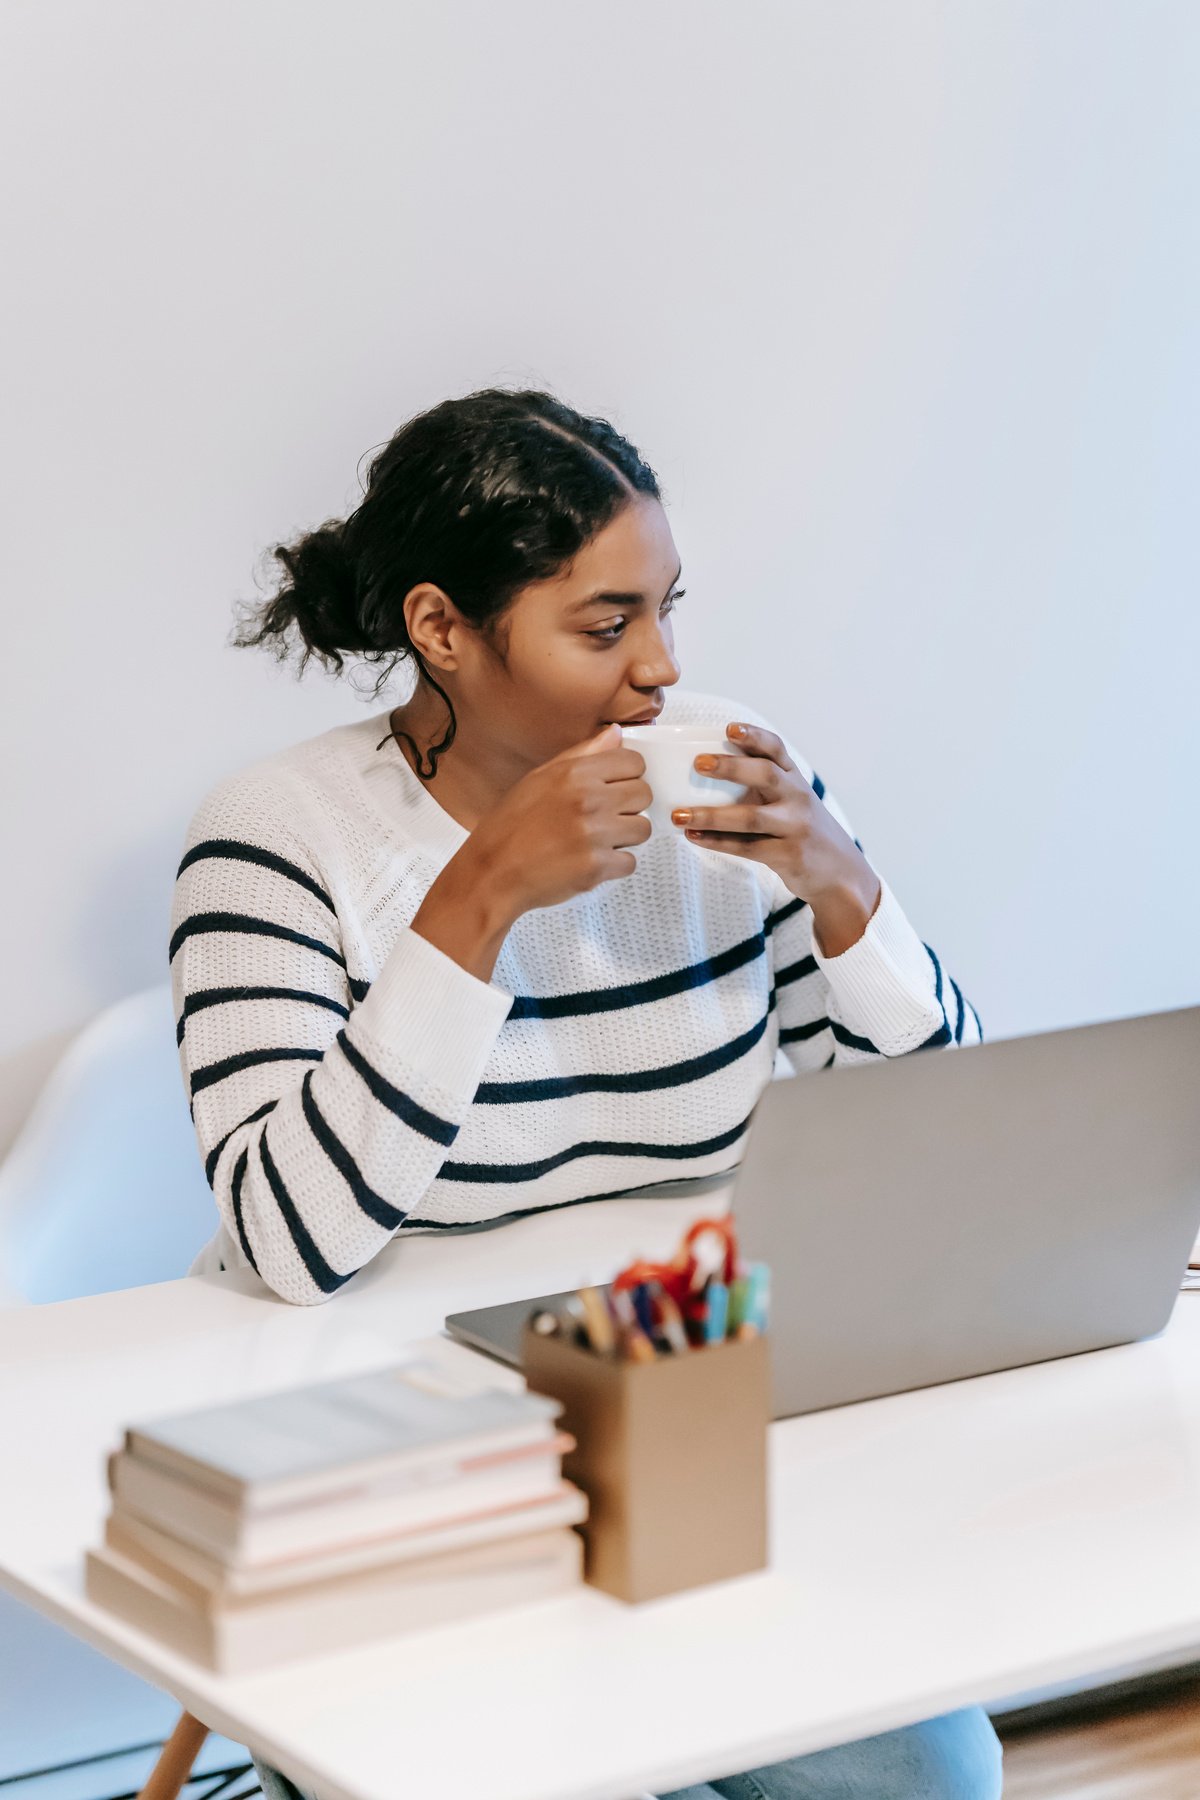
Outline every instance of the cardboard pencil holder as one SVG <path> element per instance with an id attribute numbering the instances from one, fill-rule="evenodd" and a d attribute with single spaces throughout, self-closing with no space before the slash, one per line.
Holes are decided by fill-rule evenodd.
<path id="1" fill-rule="evenodd" d="M 767 1428 L 770 1410 L 768 1337 L 734 1339 L 641 1363 L 603 1356 L 566 1340 L 536 1334 L 525 1327 L 521 1360 L 529 1388 L 562 1402 L 561 1426 L 576 1438 L 576 1449 L 564 1456 L 563 1473 L 589 1495 L 589 1516 L 585 1527 L 584 1580 L 627 1602 L 638 1602 L 762 1569 L 767 1563 Z"/>

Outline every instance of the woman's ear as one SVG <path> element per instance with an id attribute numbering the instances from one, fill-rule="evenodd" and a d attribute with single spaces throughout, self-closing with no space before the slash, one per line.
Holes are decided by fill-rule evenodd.
<path id="1" fill-rule="evenodd" d="M 421 654 L 426 663 L 442 671 L 455 671 L 459 665 L 454 639 L 465 622 L 449 596 L 433 583 L 418 583 L 405 597 L 404 614 L 410 642 Z"/>

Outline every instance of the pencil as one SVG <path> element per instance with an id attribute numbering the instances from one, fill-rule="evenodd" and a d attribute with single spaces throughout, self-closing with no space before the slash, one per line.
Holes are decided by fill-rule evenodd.
<path id="1" fill-rule="evenodd" d="M 615 1331 L 612 1319 L 600 1295 L 594 1287 L 586 1286 L 578 1289 L 578 1297 L 582 1305 L 587 1335 L 592 1348 L 601 1354 L 611 1355 L 616 1347 Z"/>

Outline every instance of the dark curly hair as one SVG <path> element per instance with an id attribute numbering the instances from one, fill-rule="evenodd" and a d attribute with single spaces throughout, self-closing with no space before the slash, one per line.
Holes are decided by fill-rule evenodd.
<path id="1" fill-rule="evenodd" d="M 372 459 L 361 504 L 343 521 L 333 520 L 268 554 L 286 570 L 286 580 L 267 601 L 250 606 L 231 642 L 238 647 L 270 645 L 281 662 L 302 641 L 301 677 L 311 655 L 341 674 L 346 655 L 385 664 L 372 689 L 378 698 L 399 661 L 409 656 L 451 711 L 447 734 L 430 751 L 430 769 L 417 771 L 426 781 L 436 774 L 436 758 L 452 744 L 458 728 L 452 705 L 407 634 L 403 600 L 420 581 L 438 585 L 473 626 L 495 644 L 501 619 L 523 586 L 566 573 L 572 558 L 638 494 L 662 498 L 657 476 L 632 444 L 603 418 L 583 416 L 544 390 L 488 388 L 442 402 L 410 419 Z"/>

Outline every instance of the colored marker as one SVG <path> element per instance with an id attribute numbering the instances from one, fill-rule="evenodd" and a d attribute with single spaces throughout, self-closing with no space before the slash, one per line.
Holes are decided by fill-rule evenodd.
<path id="1" fill-rule="evenodd" d="M 682 1316 L 675 1302 L 659 1283 L 653 1283 L 653 1298 L 657 1310 L 659 1334 L 671 1353 L 686 1352 L 689 1346 Z"/>
<path id="2" fill-rule="evenodd" d="M 648 1282 L 639 1282 L 631 1290 L 633 1303 L 638 1325 L 643 1333 L 652 1340 L 656 1330 Z"/>
<path id="3" fill-rule="evenodd" d="M 754 1324 L 758 1332 L 765 1332 L 768 1326 L 769 1304 L 769 1266 L 764 1263 L 751 1263 L 746 1272 L 749 1285 L 745 1319 Z"/>
<path id="4" fill-rule="evenodd" d="M 724 1283 L 713 1280 L 707 1285 L 707 1309 L 704 1321 L 704 1343 L 709 1344 L 723 1341 L 727 1331 L 729 1291 Z"/>

